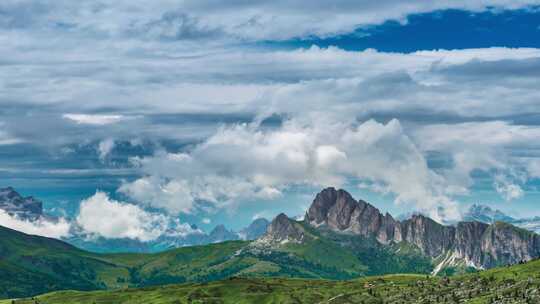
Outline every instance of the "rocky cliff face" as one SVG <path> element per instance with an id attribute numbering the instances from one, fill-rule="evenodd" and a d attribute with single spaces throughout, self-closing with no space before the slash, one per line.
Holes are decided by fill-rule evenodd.
<path id="1" fill-rule="evenodd" d="M 265 235 L 266 241 L 275 242 L 301 242 L 304 238 L 305 234 L 302 228 L 293 220 L 289 218 L 283 213 L 281 213 L 274 219 L 268 227 Z"/>
<path id="2" fill-rule="evenodd" d="M 397 225 L 401 226 L 402 234 L 400 239 L 409 243 L 416 245 L 425 254 L 431 257 L 437 257 L 443 254 L 452 248 L 456 232 L 456 228 L 451 226 L 444 226 L 436 222 L 430 218 L 422 215 L 415 215 L 410 219 L 397 223 Z"/>
<path id="3" fill-rule="evenodd" d="M 444 266 L 461 265 L 472 266 L 478 268 L 488 268 L 500 265 L 511 264 L 529 260 L 540 257 L 540 236 L 512 225 L 499 222 L 490 225 L 478 222 L 461 222 L 454 226 L 446 226 L 438 223 L 428 217 L 421 215 L 415 215 L 411 218 L 400 222 L 388 214 L 383 215 L 379 210 L 370 204 L 361 200 L 357 202 L 347 191 L 330 188 L 326 188 L 318 194 L 306 214 L 305 221 L 315 227 L 321 227 L 342 233 L 348 233 L 373 238 L 383 244 L 406 242 L 415 245 L 424 255 L 441 260 L 440 269 Z"/>
<path id="4" fill-rule="evenodd" d="M 333 230 L 341 232 L 347 232 L 360 235 L 367 237 L 374 236 L 382 243 L 387 243 L 401 237 L 400 228 L 397 221 L 393 219 L 391 215 L 387 214 L 383 216 L 378 209 L 368 203 L 361 200 L 357 201 L 347 192 L 343 190 L 337 190 L 333 188 L 326 188 L 318 194 L 307 212 L 305 219 L 308 223 L 316 227 L 323 225 Z"/>

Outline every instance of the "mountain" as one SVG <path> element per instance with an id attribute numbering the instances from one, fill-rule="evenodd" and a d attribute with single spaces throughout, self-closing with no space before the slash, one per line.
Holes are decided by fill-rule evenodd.
<path id="1" fill-rule="evenodd" d="M 463 220 L 468 221 L 476 221 L 486 223 L 493 223 L 499 221 L 511 223 L 517 220 L 512 217 L 507 215 L 499 210 L 494 210 L 488 206 L 475 204 L 470 206 L 468 210 L 463 214 Z"/>
<path id="2" fill-rule="evenodd" d="M 92 292 L 65 291 L 46 294 L 32 298 L 15 300 L 15 304 L 27 304 L 44 303 L 51 304 L 78 303 L 82 304 L 103 303 L 130 304 L 135 302 L 160 304 L 171 303 L 221 303 L 226 304 L 295 303 L 302 304 L 325 303 L 384 303 L 388 304 L 423 303 L 453 304 L 458 303 L 513 303 L 517 304 L 540 303 L 540 277 L 540 259 L 528 263 L 459 276 L 445 277 L 418 275 L 399 275 L 376 276 L 344 281 L 338 281 L 273 278 L 251 278 L 235 277 L 225 280 L 199 284 L 185 284 L 149 287 L 141 289 L 116 290 Z M 4 302 L 0 300 L 0 304 L 11 304 L 10 299 Z"/>
<path id="3" fill-rule="evenodd" d="M 281 227 L 280 220 L 288 222 L 309 237 L 310 242 L 281 244 L 279 248 L 267 247 L 262 238 L 255 241 L 231 241 L 201 246 L 184 247 L 151 254 L 133 253 L 99 254 L 82 250 L 59 240 L 29 235 L 0 226 L 0 298 L 6 298 L 30 296 L 49 291 L 68 289 L 80 290 L 113 289 L 129 287 L 142 287 L 189 282 L 208 282 L 228 278 L 232 276 L 253 277 L 278 277 L 344 279 L 350 279 L 371 274 L 406 272 L 429 273 L 432 267 L 428 259 L 416 254 L 405 254 L 397 255 L 377 244 L 353 239 L 342 238 L 337 234 L 333 236 L 342 239 L 333 239 L 304 223 L 291 220 L 282 215 L 273 220 L 274 228 Z M 351 242 L 351 247 L 342 247 L 339 242 Z M 266 236 L 273 235 L 274 230 L 270 227 Z"/>
<path id="4" fill-rule="evenodd" d="M 28 235 L 0 226 L 0 282 L 0 297 L 16 297 L 62 289 L 91 290 L 104 288 L 102 281 L 107 281 L 105 271 L 111 274 L 118 273 L 119 269 L 114 265 L 102 260 L 97 256 L 86 253 L 64 242 L 54 239 Z M 126 274 L 128 269 L 124 269 Z"/>
<path id="5" fill-rule="evenodd" d="M 246 242 L 228 242 L 203 246 L 186 247 L 155 254 L 99 254 L 82 250 L 59 240 L 26 234 L 0 226 L 0 287 L 0 298 L 29 296 L 49 291 L 65 289 L 90 290 L 136 286 L 145 286 L 192 281 L 206 281 L 226 278 L 255 263 L 248 261 L 244 263 L 240 257 L 230 260 L 238 250 L 246 246 Z"/>
<path id="6" fill-rule="evenodd" d="M 515 218 L 507 215 L 499 210 L 494 210 L 488 206 L 475 204 L 470 207 L 463 215 L 463 219 L 467 221 L 477 221 L 490 224 L 499 221 L 509 223 L 513 225 L 533 232 L 540 233 L 540 217 L 522 218 Z"/>
<path id="7" fill-rule="evenodd" d="M 0 229 L 0 296 L 7 297 L 27 296 L 43 292 L 64 289 L 90 290 L 148 286 L 189 282 L 208 282 L 236 276 L 249 277 L 286 277 L 318 279 L 347 280 L 365 276 L 397 273 L 436 274 L 449 274 L 518 263 L 540 257 L 540 240 L 538 235 L 503 222 L 489 224 L 478 222 L 461 222 L 453 226 L 442 225 L 425 216 L 416 215 L 407 220 L 399 221 L 364 201 L 356 201 L 347 191 L 328 188 L 318 193 L 303 220 L 297 221 L 282 213 L 272 220 L 264 235 L 253 241 L 232 241 L 173 249 L 151 254 L 136 253 L 100 254 L 82 250 L 57 240 L 28 235 L 5 228 Z M 216 241 L 234 233 L 219 225 L 211 234 Z"/>
<path id="8" fill-rule="evenodd" d="M 239 236 L 235 233 L 229 230 L 223 225 L 218 225 L 211 231 L 207 237 L 209 243 L 216 243 L 223 242 L 229 240 L 238 240 Z"/>
<path id="9" fill-rule="evenodd" d="M 243 240 L 254 240 L 260 237 L 265 234 L 268 227 L 270 223 L 267 219 L 263 218 L 257 218 L 247 227 L 239 231 L 238 234 L 239 238 Z"/>
<path id="10" fill-rule="evenodd" d="M 313 227 L 323 227 L 336 232 L 356 235 L 375 239 L 382 244 L 398 244 L 404 242 L 415 246 L 425 255 L 433 259 L 437 265 L 433 271 L 437 272 L 447 267 L 472 267 L 481 269 L 527 261 L 540 256 L 540 236 L 536 234 L 502 222 L 488 224 L 477 222 L 461 222 L 454 226 L 447 226 L 440 224 L 429 218 L 422 215 L 415 215 L 411 218 L 403 221 L 396 220 L 388 213 L 384 215 L 375 207 L 362 200 L 355 201 L 347 191 L 328 188 L 318 194 L 306 214 L 306 222 Z"/>
<path id="11" fill-rule="evenodd" d="M 23 197 L 11 187 L 9 187 L 0 189 L 0 209 L 5 211 L 12 216 L 16 216 L 21 219 L 25 219 L 34 220 L 42 216 L 43 216 L 43 206 L 42 202 L 30 196 L 28 197 Z"/>
<path id="12" fill-rule="evenodd" d="M 155 253 L 182 247 L 203 245 L 235 240 L 253 240 L 258 238 L 264 234 L 269 223 L 266 219 L 256 219 L 248 226 L 237 232 L 228 229 L 223 225 L 218 225 L 208 234 L 199 229 L 193 224 L 189 233 L 178 233 L 175 231 L 168 231 L 154 240 L 145 242 L 133 239 L 125 238 L 110 239 L 92 235 L 85 234 L 84 231 L 73 231 L 73 235 L 64 239 L 69 243 L 83 249 L 95 252 L 106 253 L 132 252 L 135 253 Z"/>

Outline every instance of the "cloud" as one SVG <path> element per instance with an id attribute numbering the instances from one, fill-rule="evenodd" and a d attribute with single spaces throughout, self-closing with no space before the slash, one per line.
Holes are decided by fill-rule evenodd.
<path id="1" fill-rule="evenodd" d="M 110 199 L 106 193 L 98 191 L 95 195 L 81 202 L 79 214 L 76 218 L 77 224 L 81 226 L 86 232 L 95 234 L 107 238 L 126 238 L 137 239 L 141 241 L 149 241 L 155 239 L 165 232 L 167 223 L 166 218 L 162 215 L 147 212 L 135 205 Z"/>
<path id="2" fill-rule="evenodd" d="M 509 181 L 506 178 L 502 177 L 496 177 L 494 183 L 494 187 L 496 191 L 500 194 L 508 201 L 512 200 L 517 199 L 523 196 L 524 192 L 522 188 L 520 186 Z"/>
<path id="3" fill-rule="evenodd" d="M 508 201 L 522 197 L 524 193 L 522 187 L 531 179 L 537 178 L 537 161 L 540 150 L 540 146 L 536 139 L 540 137 L 540 126 L 530 126 L 516 125 L 503 121 L 488 121 L 482 122 L 451 124 L 441 124 L 427 125 L 416 129 L 413 136 L 422 151 L 435 151 L 449 155 L 452 160 L 453 166 L 442 170 L 448 180 L 453 180 L 455 185 L 461 187 L 465 193 L 474 182 L 471 173 L 475 170 L 481 170 L 491 176 L 493 180 L 493 188 Z M 525 154 L 517 154 L 513 155 L 513 151 L 529 151 Z"/>
<path id="4" fill-rule="evenodd" d="M 360 187 L 396 196 L 396 201 L 432 209 L 437 205 L 453 206 L 454 195 L 466 195 L 475 181 L 470 173 L 479 169 L 493 177 L 501 175 L 524 190 L 528 179 L 538 177 L 536 134 L 534 128 L 540 92 L 537 88 L 540 50 L 532 48 L 496 48 L 386 53 L 374 50 L 348 51 L 334 47 L 299 49 L 265 49 L 246 42 L 347 34 L 361 26 L 392 20 L 407 22 L 407 15 L 450 8 L 474 11 L 527 8 L 534 1 L 460 1 L 430 3 L 423 1 L 391 1 L 370 3 L 344 0 L 338 3 L 289 1 L 154 1 L 150 4 L 139 1 L 5 1 L 0 3 L 0 48 L 2 89 L 0 145 L 27 144 L 32 154 L 37 150 L 47 156 L 27 162 L 19 161 L 20 149 L 5 157 L 20 171 L 26 162 L 44 167 L 69 165 L 62 154 L 53 163 L 49 155 L 68 146 L 75 151 L 69 155 L 90 154 L 100 166 L 112 165 L 105 162 L 118 143 L 138 138 L 161 150 L 152 157 L 133 157 L 133 173 L 138 169 L 142 177 L 122 185 L 119 191 L 146 205 L 178 213 L 229 207 L 243 200 L 273 200 L 297 185 L 358 183 Z M 443 168 L 432 168 L 429 157 L 434 151 L 452 160 Z M 72 167 L 43 171 L 57 178 L 60 172 L 74 172 Z M 118 153 L 118 158 L 151 153 L 147 150 Z M 377 172 L 370 163 L 395 171 L 395 175 Z M 120 170 L 101 171 L 118 181 Z M 346 143 L 344 137 L 363 146 L 364 150 Z M 373 142 L 363 129 L 373 129 Z M 97 141 L 97 150 L 83 151 Z M 527 148 L 527 158 L 517 152 Z M 368 152 L 380 154 L 370 160 Z M 323 129 L 327 126 L 335 133 L 329 134 Z M 80 170 L 89 176 L 93 172 Z"/>
<path id="5" fill-rule="evenodd" d="M 207 218 L 204 218 L 200 221 L 204 224 L 210 224 L 211 223 L 211 219 Z"/>
<path id="6" fill-rule="evenodd" d="M 389 20 L 395 20 L 404 23 L 408 15 L 448 9 L 460 9 L 476 12 L 497 9 L 519 9 L 537 5 L 537 1 L 532 0 L 512 1 L 507 0 L 473 1 L 428 2 L 416 0 L 405 3 L 395 0 L 369 3 L 365 1 L 343 0 L 333 3 L 325 1 L 311 1 L 308 6 L 302 1 L 269 1 L 265 0 L 251 1 L 201 1 L 193 0 L 178 2 L 164 0 L 154 1 L 150 4 L 140 1 L 106 1 L 74 2 L 65 0 L 52 2 L 42 1 L 21 1 L 9 0 L 3 2 L 1 7 L 4 14 L 0 15 L 0 26 L 6 29 L 52 31 L 68 35 L 78 33 L 83 36 L 99 36 L 138 39 L 159 39 L 163 36 L 178 39 L 195 39 L 215 32 L 219 33 L 221 39 L 242 40 L 278 40 L 316 36 L 321 37 L 350 33 L 360 26 L 379 24 Z M 148 32 L 155 34 L 148 36 Z"/>
<path id="7" fill-rule="evenodd" d="M 86 114 L 63 114 L 63 118 L 76 122 L 78 124 L 82 124 L 102 126 L 104 125 L 113 124 L 127 119 L 129 118 L 122 115 L 108 115 Z"/>
<path id="8" fill-rule="evenodd" d="M 434 210 L 440 205 L 453 210 L 456 204 L 449 198 L 451 188 L 444 184 L 444 178 L 428 168 L 425 158 L 406 134 L 397 119 L 384 124 L 371 120 L 356 126 L 337 122 L 321 124 L 315 122 L 305 125 L 290 119 L 279 129 L 264 131 L 253 125 L 239 125 L 223 128 L 188 153 L 160 153 L 154 156 L 135 160 L 146 176 L 121 186 L 119 191 L 143 203 L 172 212 L 191 212 L 198 207 L 199 202 L 210 202 L 215 208 L 222 208 L 234 202 L 256 199 L 273 199 L 287 189 L 296 185 L 338 186 L 346 184 L 350 178 L 377 182 L 384 185 L 388 192 L 394 194 L 396 203 L 411 204 L 424 210 Z"/>
<path id="9" fill-rule="evenodd" d="M 107 138 L 99 143 L 97 149 L 98 154 L 101 161 L 104 161 L 110 153 L 111 153 L 115 146 L 115 142 L 112 138 Z"/>
<path id="10" fill-rule="evenodd" d="M 24 142 L 23 140 L 11 136 L 7 133 L 1 130 L 0 131 L 0 146 L 5 145 L 9 145 L 18 144 Z M 1 123 L 0 125 L 1 127 Z"/>
<path id="11" fill-rule="evenodd" d="M 256 213 L 251 217 L 252 221 L 254 221 L 258 219 L 271 219 L 275 216 L 275 212 L 272 212 L 268 210 L 263 210 L 261 211 Z"/>
<path id="12" fill-rule="evenodd" d="M 29 234 L 55 238 L 66 237 L 70 235 L 71 224 L 63 218 L 61 218 L 56 221 L 40 218 L 34 221 L 31 221 L 20 219 L 14 216 L 9 215 L 6 211 L 0 209 L 0 225 L 16 230 Z"/>

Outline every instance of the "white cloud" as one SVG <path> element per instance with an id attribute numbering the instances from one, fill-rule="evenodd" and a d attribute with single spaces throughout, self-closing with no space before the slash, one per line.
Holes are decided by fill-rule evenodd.
<path id="1" fill-rule="evenodd" d="M 503 178 L 496 178 L 494 182 L 494 186 L 496 191 L 500 194 L 508 201 L 512 200 L 517 199 L 523 196 L 524 192 L 520 186 L 516 184 L 509 182 L 507 179 Z"/>
<path id="2" fill-rule="evenodd" d="M 303 1 L 151 1 L 20 1 L 8 0 L 1 3 L 0 56 L 10 64 L 1 65 L 0 82 L 4 88 L 0 104 L 12 107 L 15 99 L 21 111 L 0 127 L 0 145 L 19 143 L 20 138 L 46 146 L 100 141 L 97 152 L 103 162 L 115 147 L 115 141 L 136 138 L 155 141 L 203 142 L 190 150 L 177 153 L 158 153 L 153 157 L 135 160 L 145 177 L 121 186 L 120 191 L 146 204 L 174 212 L 192 212 L 198 208 L 208 208 L 197 201 L 208 201 L 218 209 L 244 199 L 270 199 L 283 195 L 283 191 L 298 184 L 345 184 L 348 178 L 361 178 L 360 185 L 382 193 L 394 193 L 398 201 L 411 202 L 427 209 L 439 204 L 452 205 L 452 195 L 467 194 L 473 181 L 469 173 L 476 168 L 487 171 L 493 176 L 501 174 L 522 189 L 524 182 L 514 172 L 524 170 L 530 178 L 540 176 L 536 156 L 518 157 L 512 152 L 524 148 L 535 150 L 539 135 L 536 129 L 508 122 L 537 111 L 540 94 L 538 87 L 540 50 L 531 48 L 499 48 L 423 51 L 406 54 L 373 51 L 346 51 L 335 47 L 288 50 L 272 50 L 239 46 L 236 42 L 314 36 L 325 36 L 349 32 L 362 25 L 380 23 L 390 19 L 405 22 L 407 15 L 450 8 L 484 11 L 487 7 L 518 9 L 538 1 L 454 1 L 450 2 L 402 1 L 371 2 L 346 0 L 336 2 L 312 1 L 308 5 Z M 255 126 L 227 126 L 215 132 L 214 127 L 198 123 L 175 124 L 184 121 L 148 117 L 172 114 L 195 113 L 216 115 L 256 115 L 260 121 L 277 112 L 290 119 L 284 127 L 269 131 Z M 427 167 L 425 155 L 432 151 L 450 154 L 454 167 L 436 171 Z M 364 121 L 372 117 L 385 121 L 398 116 L 401 123 L 366 123 L 357 128 L 357 119 Z M 455 121 L 497 120 L 485 123 L 460 124 Z M 117 114 L 84 114 L 100 112 L 105 109 Z M 183 43 L 170 43 L 170 39 L 181 39 Z M 430 125 L 428 119 L 437 120 L 437 125 Z M 519 193 L 511 189 L 500 193 Z M 145 119 L 131 120 L 143 114 Z"/>
<path id="3" fill-rule="evenodd" d="M 254 221 L 258 219 L 272 219 L 275 217 L 275 213 L 268 210 L 262 210 L 262 211 L 255 213 L 252 217 L 252 221 Z"/>
<path id="4" fill-rule="evenodd" d="M 204 218 L 200 221 L 204 224 L 210 224 L 211 223 L 211 219 L 207 218 Z"/>
<path id="5" fill-rule="evenodd" d="M 104 161 L 110 153 L 111 153 L 115 146 L 115 142 L 112 138 L 107 138 L 107 139 L 100 141 L 97 148 L 100 160 Z"/>
<path id="6" fill-rule="evenodd" d="M 357 126 L 340 123 L 303 125 L 291 120 L 277 130 L 262 131 L 256 126 L 243 124 L 221 129 L 214 135 L 188 153 L 180 154 L 161 153 L 154 156 L 135 160 L 147 176 L 122 186 L 120 191 L 139 201 L 173 212 L 189 212 L 196 208 L 198 201 L 210 202 L 219 209 L 235 201 L 254 199 L 272 199 L 284 189 L 297 185 L 342 185 L 350 178 L 379 182 L 385 185 L 387 191 L 394 194 L 398 203 L 411 204 L 425 210 L 434 210 L 441 205 L 454 211 L 454 202 L 448 197 L 450 189 L 442 177 L 428 168 L 424 157 L 405 133 L 396 119 L 384 125 L 371 120 Z"/>
<path id="7" fill-rule="evenodd" d="M 63 114 L 63 118 L 76 122 L 78 124 L 82 124 L 102 126 L 104 125 L 113 124 L 130 118 L 122 115 L 110 115 L 88 114 L 77 114 Z"/>
<path id="8" fill-rule="evenodd" d="M 395 20 L 405 23 L 407 15 L 447 9 L 461 9 L 478 12 L 492 8 L 499 9 L 513 9 L 526 8 L 539 2 L 534 0 L 511 1 L 507 0 L 476 1 L 464 0 L 430 2 L 418 0 L 405 2 L 396 0 L 374 2 L 347 0 L 331 2 L 319 0 L 307 3 L 297 0 L 281 1 L 206 1 L 192 0 L 179 2 L 166 0 L 157 0 L 150 4 L 144 1 L 108 1 L 74 2 L 65 0 L 52 2 L 7 0 L 2 3 L 6 18 L 5 23 L 15 28 L 22 29 L 28 28 L 39 29 L 58 30 L 58 24 L 70 25 L 71 32 L 80 31 L 87 35 L 94 33 L 109 37 L 128 37 L 134 39 L 161 39 L 198 40 L 222 35 L 222 39 L 247 40 L 266 40 L 316 36 L 323 37 L 351 32 L 360 26 L 381 23 L 388 20 Z M 25 22 L 16 22 L 17 17 L 24 18 Z"/>
<path id="9" fill-rule="evenodd" d="M 63 218 L 61 218 L 56 221 L 49 220 L 42 218 L 40 218 L 34 221 L 24 220 L 10 215 L 4 210 L 0 209 L 0 225 L 16 230 L 29 234 L 55 238 L 66 237 L 70 235 L 71 224 Z"/>
<path id="10" fill-rule="evenodd" d="M 537 178 L 537 170 L 538 162 L 536 157 L 523 156 L 519 154 L 513 156 L 511 151 L 529 151 L 533 153 L 540 149 L 540 144 L 537 140 L 540 136 L 540 126 L 532 126 L 513 125 L 504 121 L 490 121 L 483 122 L 452 124 L 441 124 L 429 125 L 415 129 L 414 134 L 415 140 L 423 151 L 436 151 L 451 155 L 454 165 L 443 172 L 448 180 L 452 180 L 456 186 L 462 188 L 464 193 L 474 182 L 470 174 L 474 170 L 481 170 L 492 176 L 494 189 L 507 201 L 522 197 L 524 193 L 522 186 L 532 178 Z"/>
<path id="11" fill-rule="evenodd" d="M 110 199 L 106 193 L 98 191 L 95 195 L 81 202 L 79 214 L 76 219 L 77 224 L 81 226 L 86 232 L 98 235 L 107 238 L 126 238 L 137 239 L 143 241 L 149 241 L 155 239 L 165 232 L 167 224 L 167 220 L 165 216 L 147 212 L 135 205 L 117 201 Z"/>

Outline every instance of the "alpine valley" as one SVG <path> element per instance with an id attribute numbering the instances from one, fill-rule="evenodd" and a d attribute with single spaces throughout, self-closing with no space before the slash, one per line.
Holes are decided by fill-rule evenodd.
<path id="1" fill-rule="evenodd" d="M 475 273 L 480 270 L 524 263 L 540 257 L 540 235 L 498 220 L 490 224 L 477 221 L 460 222 L 453 225 L 443 225 L 423 215 L 416 215 L 401 221 L 395 219 L 389 214 L 384 214 L 367 202 L 354 199 L 347 191 L 327 188 L 316 195 L 303 220 L 295 220 L 281 214 L 274 218 L 262 235 L 253 240 L 235 240 L 220 242 L 228 232 L 224 227 L 216 228 L 212 244 L 176 248 L 154 253 L 96 253 L 80 249 L 61 240 L 29 235 L 0 226 L 0 298 L 21 298 L 58 290 L 78 290 L 85 291 L 186 283 L 203 283 L 235 277 L 250 278 L 268 278 L 272 277 L 314 279 L 350 280 L 368 276 L 377 276 L 401 273 L 443 276 Z M 2 204 L 10 207 L 13 213 L 21 213 L 21 199 L 10 192 Z M 23 216 L 42 217 L 37 200 L 28 198 L 33 212 Z M 260 230 L 264 223 L 256 223 L 248 230 Z"/>

